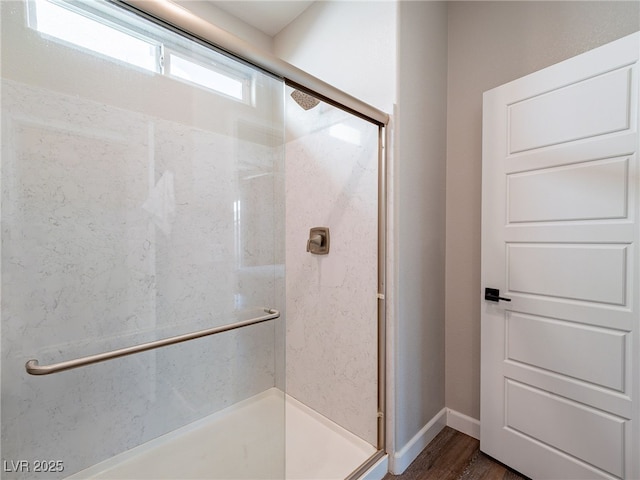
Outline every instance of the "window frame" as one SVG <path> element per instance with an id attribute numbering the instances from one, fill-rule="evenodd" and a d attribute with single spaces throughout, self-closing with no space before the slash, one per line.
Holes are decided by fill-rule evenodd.
<path id="1" fill-rule="evenodd" d="M 26 12 L 27 26 L 43 37 L 71 48 L 77 49 L 146 73 L 161 75 L 174 81 L 179 81 L 218 95 L 224 98 L 254 106 L 255 74 L 241 68 L 233 68 L 232 62 L 237 62 L 214 48 L 197 43 L 189 43 L 195 48 L 187 48 L 179 43 L 154 38 L 141 29 L 137 29 L 126 21 L 126 19 L 114 14 L 114 6 L 101 2 L 87 2 L 72 0 L 27 0 Z M 152 51 L 154 69 L 129 61 L 125 58 L 111 55 L 81 43 L 72 41 L 41 30 L 38 26 L 38 4 L 47 3 L 87 19 L 148 44 Z M 219 88 L 204 81 L 191 80 L 171 72 L 171 55 L 202 68 L 241 84 L 241 97 L 226 93 L 225 88 Z M 224 60 L 229 59 L 228 65 Z"/>

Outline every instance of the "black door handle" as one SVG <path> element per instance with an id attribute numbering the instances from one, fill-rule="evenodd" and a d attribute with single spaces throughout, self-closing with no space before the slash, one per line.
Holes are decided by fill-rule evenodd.
<path id="1" fill-rule="evenodd" d="M 502 297 L 501 298 L 499 289 L 487 288 L 485 288 L 485 294 L 484 298 L 489 301 L 498 302 L 501 300 L 510 302 L 511 300 L 510 298 Z"/>

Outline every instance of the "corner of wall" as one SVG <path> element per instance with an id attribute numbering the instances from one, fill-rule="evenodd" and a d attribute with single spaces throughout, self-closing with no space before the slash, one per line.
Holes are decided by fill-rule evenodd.
<path id="1" fill-rule="evenodd" d="M 417 457 L 422 451 L 442 430 L 447 424 L 447 409 L 443 408 L 400 450 L 394 453 L 390 460 L 390 472 L 396 475 L 402 474 Z"/>
<path id="2" fill-rule="evenodd" d="M 274 52 L 276 56 L 355 97 L 379 109 L 388 112 L 392 110 L 395 88 L 395 21 L 396 7 L 394 2 L 364 2 L 324 1 L 315 2 L 274 37 Z"/>
<path id="3" fill-rule="evenodd" d="M 445 2 L 400 2 L 398 9 L 397 96 L 396 140 L 397 206 L 398 217 L 393 225 L 398 231 L 398 240 L 395 249 L 398 264 L 397 293 L 398 312 L 396 340 L 395 390 L 395 464 L 402 466 L 405 458 L 411 458 L 419 446 L 424 447 L 441 428 L 433 425 L 445 425 L 444 304 L 445 193 L 447 54 L 447 7 Z"/>
<path id="4" fill-rule="evenodd" d="M 479 420 L 463 414 L 447 407 L 447 426 L 448 426 L 460 432 L 479 440 L 480 438 L 480 422 Z"/>
<path id="5" fill-rule="evenodd" d="M 183 0 L 171 0 L 175 3 L 206 21 L 270 53 L 273 53 L 273 38 L 270 36 L 210 3 L 205 1 Z"/>

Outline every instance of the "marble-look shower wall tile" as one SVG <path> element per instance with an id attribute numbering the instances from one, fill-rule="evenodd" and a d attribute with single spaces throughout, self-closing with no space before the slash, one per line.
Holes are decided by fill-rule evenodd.
<path id="1" fill-rule="evenodd" d="M 108 335 L 114 329 L 106 323 L 88 321 L 97 318 L 121 319 L 125 331 L 149 314 L 149 307 L 135 301 L 152 287 L 150 263 L 145 244 L 146 229 L 144 214 L 137 209 L 145 190 L 142 179 L 145 168 L 146 135 L 139 127 L 139 120 L 119 111 L 107 122 L 74 108 L 66 110 L 57 105 L 47 106 L 51 98 L 42 103 L 42 113 L 31 115 L 21 110 L 25 104 L 39 101 L 41 96 L 6 83 L 3 87 L 3 108 L 14 113 L 3 116 L 3 216 L 3 259 L 4 305 L 9 312 L 30 311 L 29 317 L 4 322 L 5 327 L 25 328 L 25 321 L 52 345 Z M 26 329 L 26 343 L 20 343 L 23 348 L 31 349 L 35 337 Z M 67 321 L 71 316 L 85 320 L 79 325 Z"/>
<path id="2" fill-rule="evenodd" d="M 169 234 L 160 231 L 156 232 L 158 283 L 157 299 L 159 308 L 158 320 L 162 325 L 195 324 L 217 318 L 224 324 L 234 311 L 234 293 L 238 283 L 235 261 L 233 209 L 237 188 L 234 148 L 233 139 L 213 132 L 198 131 L 191 128 L 162 121 L 157 126 L 157 140 L 154 153 L 155 165 L 155 178 L 160 179 L 165 172 L 171 172 L 174 179 L 175 199 L 175 213 Z M 224 282 L 219 281 L 219 274 L 225 278 Z"/>
<path id="3" fill-rule="evenodd" d="M 372 444 L 376 445 L 377 408 L 377 127 L 325 104 L 305 112 L 288 99 L 287 113 L 286 196 L 287 375 L 286 380 L 287 392 L 304 403 Z M 330 227 L 330 254 L 318 256 L 305 252 L 310 229 L 317 226 Z"/>
<path id="4" fill-rule="evenodd" d="M 4 459 L 60 459 L 66 470 L 53 478 L 66 476 L 271 387 L 275 382 L 275 324 L 269 323 L 40 378 L 25 374 L 24 363 L 31 357 L 47 364 L 264 314 L 261 308 L 278 303 L 274 297 L 284 274 L 272 264 L 277 254 L 265 251 L 246 253 L 262 263 L 245 268 L 238 258 L 238 228 L 252 236 L 252 229 L 235 221 L 234 206 L 242 194 L 238 140 L 222 134 L 3 79 L 2 104 L 2 454 Z M 253 183 L 251 196 L 273 200 L 274 181 Z M 278 158 L 281 146 L 256 146 L 266 159 L 263 171 Z M 272 215 L 273 204 L 254 202 L 254 216 Z M 2 478 L 40 478 L 33 472 L 10 472 Z M 266 245 L 272 249 L 277 241 L 269 239 Z"/>

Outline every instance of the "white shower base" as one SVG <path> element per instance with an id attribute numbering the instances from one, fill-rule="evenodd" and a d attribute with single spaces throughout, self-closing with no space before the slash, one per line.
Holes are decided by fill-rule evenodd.
<path id="1" fill-rule="evenodd" d="M 289 480 L 342 480 L 376 451 L 374 447 L 291 397 L 286 396 L 286 454 L 283 447 L 285 437 L 282 426 L 285 415 L 282 392 L 274 388 L 225 409 L 217 413 L 153 440 L 68 477 L 70 479 L 138 479 L 244 479 L 248 480 L 285 478 Z"/>

